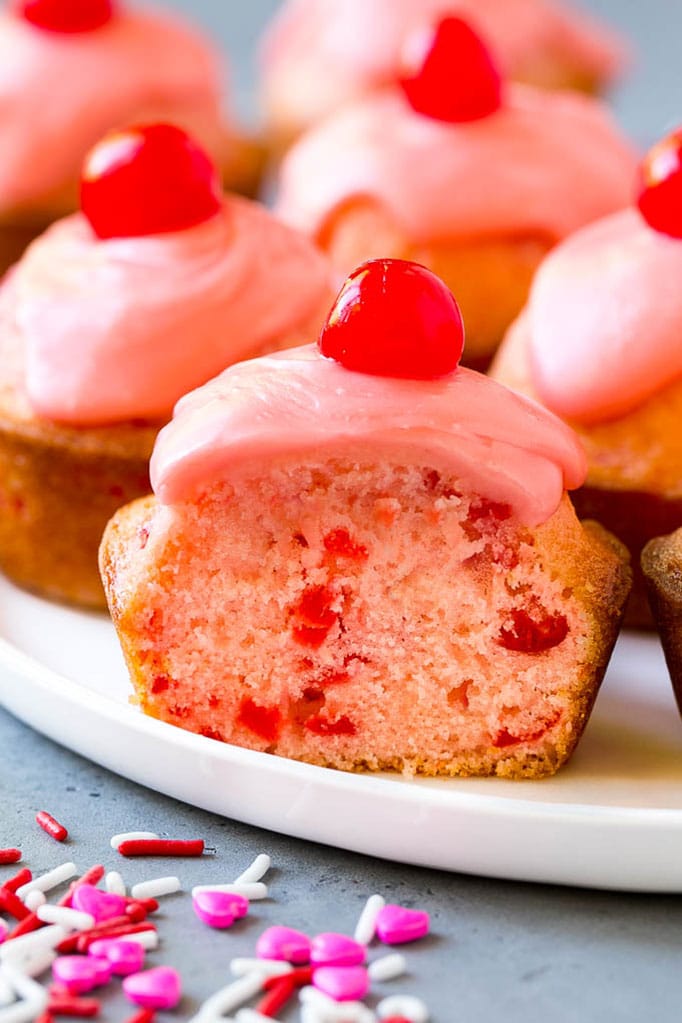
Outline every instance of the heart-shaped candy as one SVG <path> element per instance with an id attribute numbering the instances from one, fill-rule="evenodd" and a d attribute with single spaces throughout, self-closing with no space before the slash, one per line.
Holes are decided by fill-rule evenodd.
<path id="1" fill-rule="evenodd" d="M 310 961 L 313 966 L 351 966 L 362 965 L 366 959 L 366 948 L 346 935 L 330 932 L 316 935 L 313 939 L 311 945 Z"/>
<path id="2" fill-rule="evenodd" d="M 240 919 L 248 913 L 249 903 L 248 899 L 238 894 L 207 890 L 198 892 L 193 898 L 193 907 L 196 914 L 207 925 L 220 930 L 231 926 L 235 919 Z"/>
<path id="3" fill-rule="evenodd" d="M 124 897 L 113 893 L 104 892 L 92 885 L 83 884 L 76 887 L 71 897 L 71 904 L 73 908 L 89 914 L 99 923 L 124 914 L 126 909 L 127 902 Z"/>
<path id="4" fill-rule="evenodd" d="M 363 999 L 368 993 L 370 984 L 367 970 L 363 966 L 344 967 L 326 966 L 315 969 L 312 976 L 313 986 L 336 1001 L 353 1001 Z"/>
<path id="5" fill-rule="evenodd" d="M 259 958 L 289 962 L 296 965 L 306 964 L 310 961 L 311 942 L 307 935 L 290 928 L 281 926 L 274 926 L 269 928 L 260 935 L 256 945 L 256 953 Z"/>
<path id="6" fill-rule="evenodd" d="M 161 966 L 145 971 L 129 975 L 123 981 L 123 989 L 128 999 L 133 1003 L 143 1008 L 166 1010 L 174 1008 L 181 999 L 181 980 L 179 974 L 173 968 Z"/>
<path id="7" fill-rule="evenodd" d="M 67 955 L 56 958 L 52 964 L 52 968 L 54 980 L 72 995 L 85 993 L 100 985 L 105 984 L 110 980 L 111 970 L 108 960 L 94 956 Z"/>
<path id="8" fill-rule="evenodd" d="M 121 939 L 108 939 L 104 938 L 94 942 L 88 947 L 88 954 L 106 959 L 110 966 L 111 973 L 120 976 L 126 976 L 140 971 L 144 965 L 145 955 L 145 949 L 137 942 Z"/>
<path id="9" fill-rule="evenodd" d="M 428 934 L 430 925 L 429 915 L 426 911 L 408 909 L 394 904 L 388 904 L 379 911 L 376 922 L 376 934 L 384 944 L 400 944 L 417 940 Z"/>

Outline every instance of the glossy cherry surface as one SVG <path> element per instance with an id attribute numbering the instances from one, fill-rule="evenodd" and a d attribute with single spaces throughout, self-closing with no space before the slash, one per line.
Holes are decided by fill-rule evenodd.
<path id="1" fill-rule="evenodd" d="M 165 123 L 134 127 L 108 135 L 94 147 L 86 159 L 81 180 L 81 209 L 100 238 L 143 236 L 187 229 L 208 219 L 221 210 L 222 196 L 219 178 L 215 166 L 204 150 L 182 129 Z"/>
<path id="2" fill-rule="evenodd" d="M 461 357 L 464 341 L 464 329 L 461 314 L 453 295 L 438 277 L 419 264 L 395 259 L 371 260 L 355 270 L 343 285 L 320 336 L 319 345 L 322 354 L 339 362 L 346 368 L 373 375 L 417 379 L 434 379 L 455 371 Z"/>
<path id="3" fill-rule="evenodd" d="M 401 84 L 409 102 L 415 111 L 435 119 L 453 123 L 473 121 L 489 116 L 500 108 L 502 101 L 502 77 L 490 50 L 466 21 L 453 16 L 444 18 L 436 27 L 420 66 L 415 75 L 401 80 Z"/>
<path id="4" fill-rule="evenodd" d="M 115 12 L 114 0 L 16 0 L 12 7 L 13 11 L 35 26 L 45 30 L 62 33 L 76 33 L 92 31 L 101 27 L 111 20 Z"/>
<path id="5" fill-rule="evenodd" d="M 647 223 L 656 231 L 678 238 L 682 238 L 682 127 L 673 132 L 650 150 L 640 166 L 637 204 Z"/>

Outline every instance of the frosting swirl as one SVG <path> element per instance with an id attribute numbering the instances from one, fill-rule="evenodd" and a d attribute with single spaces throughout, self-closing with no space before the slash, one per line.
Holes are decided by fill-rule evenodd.
<path id="1" fill-rule="evenodd" d="M 309 453 L 316 457 L 344 450 L 367 451 L 375 459 L 377 447 L 451 471 L 482 495 L 511 504 L 524 524 L 537 525 L 549 518 L 558 506 L 565 488 L 578 487 L 584 480 L 586 468 L 583 451 L 573 432 L 546 410 L 481 375 L 461 368 L 446 378 L 434 381 L 396 379 L 353 372 L 320 355 L 316 346 L 310 345 L 235 365 L 178 403 L 172 420 L 159 434 L 150 466 L 154 492 L 164 505 L 192 499 L 215 480 L 248 470 L 257 460 Z"/>

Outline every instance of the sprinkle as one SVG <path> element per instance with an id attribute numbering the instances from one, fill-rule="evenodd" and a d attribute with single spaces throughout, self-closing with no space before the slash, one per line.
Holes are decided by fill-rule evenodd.
<path id="1" fill-rule="evenodd" d="M 31 1020 L 35 1020 L 47 1008 L 48 994 L 45 989 L 13 964 L 3 962 L 2 973 L 4 979 L 20 997 L 22 1000 L 2 1010 L 2 1023 L 27 1023 Z"/>
<path id="2" fill-rule="evenodd" d="M 234 884 L 241 885 L 260 881 L 271 867 L 271 859 L 269 855 L 265 854 L 259 854 L 245 871 L 236 878 Z"/>
<path id="3" fill-rule="evenodd" d="M 65 841 L 68 836 L 68 830 L 50 814 L 46 811 L 41 810 L 36 815 L 36 822 L 50 837 L 59 842 Z"/>
<path id="4" fill-rule="evenodd" d="M 181 999 L 182 991 L 181 979 L 179 973 L 171 967 L 160 966 L 151 969 L 128 975 L 124 978 L 122 986 L 126 997 L 135 1004 L 143 1008 L 161 1009 L 166 1010 L 175 1008 Z"/>
<path id="5" fill-rule="evenodd" d="M 118 847 L 118 852 L 125 857 L 146 856 L 198 857 L 203 855 L 205 845 L 203 840 L 174 840 L 156 839 L 154 840 L 128 840 L 121 843 Z"/>
<path id="6" fill-rule="evenodd" d="M 2 848 L 0 851 L 0 865 L 6 865 L 15 863 L 20 861 L 22 857 L 22 853 L 20 849 L 16 848 Z"/>
<path id="7" fill-rule="evenodd" d="M 32 872 L 27 868 L 22 868 L 12 877 L 7 879 L 0 887 L 0 889 L 8 890 L 15 893 L 18 888 L 32 880 Z"/>
<path id="8" fill-rule="evenodd" d="M 235 1017 L 236 1023 L 272 1023 L 272 1015 L 265 1015 L 258 1011 L 258 1009 L 243 1008 L 238 1011 Z"/>
<path id="9" fill-rule="evenodd" d="M 48 923 L 59 924 L 67 930 L 80 931 L 80 932 L 92 929 L 95 923 L 95 919 L 91 914 L 69 908 L 46 904 L 37 909 L 36 914 L 41 921 Z"/>
<path id="10" fill-rule="evenodd" d="M 8 935 L 9 931 L 9 926 L 4 919 L 0 918 L 0 944 L 4 942 Z"/>
<path id="11" fill-rule="evenodd" d="M 116 871 L 111 871 L 106 874 L 105 881 L 105 887 L 107 892 L 113 894 L 117 894 L 125 897 L 127 893 L 125 884 L 120 873 Z"/>
<path id="12" fill-rule="evenodd" d="M 52 968 L 54 979 L 65 988 L 69 995 L 75 995 L 88 992 L 95 987 L 108 983 L 111 977 L 111 967 L 107 960 L 100 958 L 73 955 L 59 957 L 54 961 Z"/>
<path id="13" fill-rule="evenodd" d="M 410 995 L 394 995 L 382 1000 L 377 1007 L 377 1013 L 380 1020 L 384 1020 L 394 1016 L 402 1016 L 410 1020 L 410 1023 L 428 1023 L 429 1018 L 429 1012 L 425 1004 L 419 999 Z"/>
<path id="14" fill-rule="evenodd" d="M 127 1023 L 153 1023 L 155 1012 L 153 1009 L 145 1008 L 136 1013 L 125 1022 Z"/>
<path id="15" fill-rule="evenodd" d="M 292 998 L 296 990 L 296 984 L 290 976 L 286 975 L 277 979 L 268 989 L 266 993 L 255 1007 L 256 1013 L 258 1017 L 274 1017 Z"/>
<path id="16" fill-rule="evenodd" d="M 7 941 L 13 940 L 37 930 L 43 926 L 41 922 L 34 912 L 29 912 L 27 916 L 19 922 L 14 929 L 8 936 Z"/>
<path id="17" fill-rule="evenodd" d="M 0 972 L 0 1008 L 11 1004 L 15 999 L 15 994 L 10 984 L 4 977 L 1 970 Z"/>
<path id="18" fill-rule="evenodd" d="M 36 930 L 32 933 L 28 933 L 5 942 L 0 948 L 0 960 L 5 961 L 11 958 L 13 962 L 24 957 L 32 955 L 34 951 L 46 949 L 54 950 L 66 935 L 65 929 L 59 925 L 41 926 L 40 930 Z"/>
<path id="19" fill-rule="evenodd" d="M 356 1001 L 336 1002 L 313 987 L 306 987 L 301 990 L 299 997 L 302 1004 L 301 1022 L 306 1023 L 309 1019 L 311 1023 L 375 1023 L 376 1016 L 364 1003 Z"/>
<path id="20" fill-rule="evenodd" d="M 21 957 L 16 963 L 25 975 L 31 977 L 37 977 L 49 969 L 56 957 L 56 952 L 51 948 L 42 948 L 30 952 L 25 957 Z"/>
<path id="21" fill-rule="evenodd" d="M 132 841 L 157 840 L 161 837 L 157 834 L 149 831 L 138 831 L 136 832 L 131 832 L 114 835 L 110 840 L 110 844 L 113 849 L 117 851 L 123 842 Z"/>
<path id="22" fill-rule="evenodd" d="M 12 916 L 15 920 L 20 921 L 30 915 L 31 911 L 14 892 L 9 889 L 4 888 L 0 888 L 0 910 L 5 912 Z"/>
<path id="23" fill-rule="evenodd" d="M 375 894 L 369 897 L 361 913 L 356 926 L 354 934 L 355 939 L 359 944 L 369 945 L 375 936 L 376 928 L 376 922 L 379 912 L 385 907 L 385 900 L 381 895 Z"/>
<path id="24" fill-rule="evenodd" d="M 210 891 L 241 895 L 250 901 L 256 901 L 264 899 L 268 897 L 268 886 L 261 882 L 253 882 L 255 883 L 237 884 L 228 884 L 200 885 L 192 887 L 192 897 L 200 893 L 206 891 Z"/>
<path id="25" fill-rule="evenodd" d="M 239 957 L 231 960 L 230 965 L 231 972 L 234 976 L 241 977 L 249 975 L 256 972 L 263 978 L 281 977 L 283 975 L 293 972 L 293 967 L 287 962 L 274 960 L 268 961 L 256 958 Z M 266 987 L 266 980 L 262 987 Z"/>
<path id="26" fill-rule="evenodd" d="M 63 1015 L 79 1017 L 93 1017 L 99 1014 L 101 1006 L 99 1000 L 91 998 L 82 998 L 72 997 L 66 994 L 51 995 L 48 1004 L 48 1011 L 55 1015 Z"/>
<path id="27" fill-rule="evenodd" d="M 136 924 L 127 923 L 126 925 L 121 924 L 114 927 L 105 925 L 79 935 L 76 947 L 77 951 L 82 953 L 87 952 L 92 942 L 102 937 L 128 937 L 148 930 L 155 931 L 153 925 L 144 923 Z"/>
<path id="28" fill-rule="evenodd" d="M 291 981 L 296 988 L 300 988 L 311 984 L 313 968 L 309 966 L 292 968 L 285 976 Z M 264 981 L 263 986 L 265 990 L 270 990 L 281 978 L 282 974 L 271 976 Z"/>
<path id="29" fill-rule="evenodd" d="M 401 953 L 396 953 L 381 957 L 368 965 L 368 972 L 371 980 L 381 982 L 395 979 L 403 975 L 407 972 L 407 963 L 405 958 Z"/>
<path id="30" fill-rule="evenodd" d="M 102 864 L 97 864 L 88 869 L 83 875 L 72 882 L 67 893 L 59 900 L 58 905 L 61 906 L 70 907 L 72 897 L 76 889 L 84 885 L 93 887 L 97 885 L 104 875 L 104 868 Z"/>
<path id="31" fill-rule="evenodd" d="M 64 863 L 50 871 L 33 879 L 29 882 L 18 889 L 17 894 L 20 898 L 24 898 L 29 891 L 38 890 L 45 892 L 49 891 L 73 877 L 77 874 L 77 869 L 75 864 L 71 861 Z"/>
<path id="32" fill-rule="evenodd" d="M 263 989 L 264 973 L 253 971 L 221 989 L 203 1003 L 194 1019 L 196 1023 L 224 1015 L 240 1007 L 246 1002 L 255 996 Z"/>
<path id="33" fill-rule="evenodd" d="M 24 904 L 30 912 L 35 912 L 47 902 L 46 897 L 44 893 L 38 890 L 34 890 L 29 892 L 24 900 Z"/>
<path id="34" fill-rule="evenodd" d="M 177 876 L 166 876 L 135 884 L 131 889 L 131 894 L 134 899 L 144 900 L 147 899 L 156 899 L 157 897 L 175 893 L 181 890 L 181 882 Z"/>

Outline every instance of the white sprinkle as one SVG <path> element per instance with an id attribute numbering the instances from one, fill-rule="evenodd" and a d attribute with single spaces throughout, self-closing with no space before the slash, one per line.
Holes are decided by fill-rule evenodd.
<path id="1" fill-rule="evenodd" d="M 159 835 L 153 832 L 141 831 L 117 834 L 111 837 L 110 842 L 112 849 L 118 851 L 119 846 L 126 841 L 134 841 L 155 840 L 159 839 Z"/>
<path id="2" fill-rule="evenodd" d="M 29 892 L 36 890 L 46 892 L 77 875 L 78 871 L 76 865 L 72 862 L 66 862 L 46 873 L 35 878 L 18 889 L 16 895 L 23 900 Z"/>
<path id="3" fill-rule="evenodd" d="M 349 1001 L 340 1003 L 335 1001 L 316 988 L 312 987 L 303 987 L 299 993 L 299 998 L 303 1006 L 302 1016 L 306 1013 L 311 1014 L 311 1019 L 320 1023 L 373 1023 L 376 1019 L 375 1015 L 364 1003 L 356 1001 Z"/>
<path id="4" fill-rule="evenodd" d="M 271 867 L 271 859 L 269 855 L 265 854 L 259 854 L 245 871 L 236 878 L 234 884 L 241 885 L 260 881 Z"/>
<path id="5" fill-rule="evenodd" d="M 382 957 L 373 961 L 368 967 L 368 973 L 371 980 L 379 982 L 395 979 L 405 974 L 407 970 L 407 963 L 405 957 L 400 953 L 394 953 Z"/>
<path id="6" fill-rule="evenodd" d="M 385 900 L 381 895 L 375 894 L 369 897 L 359 917 L 354 934 L 354 938 L 358 943 L 369 946 L 375 935 L 377 917 L 379 913 L 385 906 Z"/>
<path id="7" fill-rule="evenodd" d="M 159 947 L 159 939 L 157 931 L 149 929 L 149 930 L 128 934 L 123 937 L 125 941 L 135 942 L 141 945 L 145 950 L 152 951 Z"/>
<path id="8" fill-rule="evenodd" d="M 44 922 L 52 924 L 59 924 L 67 930 L 76 931 L 90 930 L 95 924 L 95 919 L 91 914 L 65 907 L 50 904 L 46 904 L 39 907 L 36 912 L 37 917 Z"/>
<path id="9" fill-rule="evenodd" d="M 15 999 L 14 991 L 10 984 L 3 976 L 0 969 L 0 1008 L 11 1004 Z"/>
<path id="10" fill-rule="evenodd" d="M 180 891 L 182 887 L 180 880 L 177 876 L 166 876 L 135 884 L 131 889 L 131 896 L 136 899 L 153 899 Z"/>
<path id="11" fill-rule="evenodd" d="M 16 938 L 0 946 L 0 960 L 6 962 L 10 960 L 14 963 L 18 961 L 32 956 L 36 950 L 52 949 L 66 937 L 67 932 L 62 926 L 54 924 Z"/>
<path id="12" fill-rule="evenodd" d="M 272 1017 L 266 1016 L 250 1008 L 245 1008 L 238 1011 L 235 1017 L 236 1023 L 272 1023 Z"/>
<path id="13" fill-rule="evenodd" d="M 24 900 L 26 907 L 34 913 L 38 908 L 46 903 L 46 895 L 41 891 L 35 890 L 28 893 Z"/>
<path id="14" fill-rule="evenodd" d="M 21 998 L 21 1000 L 0 1010 L 0 1023 L 28 1023 L 42 1014 L 48 1003 L 48 991 L 38 984 L 19 969 L 5 962 L 2 967 L 2 977 Z"/>
<path id="15" fill-rule="evenodd" d="M 334 1006 L 336 1003 L 320 990 L 312 986 L 303 986 L 299 992 L 299 999 L 302 1004 L 309 1005 L 314 1005 L 322 1009 L 327 1009 Z"/>
<path id="16" fill-rule="evenodd" d="M 394 1016 L 403 1016 L 407 1018 L 413 1023 L 427 1023 L 430 1017 L 428 1007 L 419 999 L 410 995 L 393 995 L 382 1000 L 377 1007 L 377 1013 L 380 1020 Z"/>
<path id="17" fill-rule="evenodd" d="M 256 971 L 266 977 L 282 976 L 292 971 L 293 966 L 287 962 L 281 961 L 242 957 L 232 959 L 230 963 L 230 969 L 233 975 L 240 977 L 248 975 Z"/>
<path id="18" fill-rule="evenodd" d="M 11 965 L 17 965 L 25 975 L 32 978 L 37 977 L 44 973 L 52 964 L 57 957 L 57 954 L 55 950 L 49 948 L 45 949 L 38 949 L 15 964 L 12 959 Z"/>
<path id="19" fill-rule="evenodd" d="M 255 996 L 263 989 L 264 974 L 253 972 L 222 988 L 203 1003 L 197 1014 L 193 1019 L 198 1022 L 224 1015 L 238 1008 Z"/>
<path id="20" fill-rule="evenodd" d="M 255 901 L 264 899 L 268 897 L 268 886 L 261 882 L 241 884 L 225 884 L 203 885 L 196 886 L 192 888 L 192 897 L 202 892 L 209 891 L 221 892 L 241 895 L 251 901 Z"/>
<path id="21" fill-rule="evenodd" d="M 127 893 L 125 884 L 121 875 L 118 871 L 109 871 L 105 877 L 105 888 L 107 892 L 120 895 L 125 897 Z"/>

